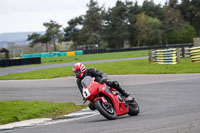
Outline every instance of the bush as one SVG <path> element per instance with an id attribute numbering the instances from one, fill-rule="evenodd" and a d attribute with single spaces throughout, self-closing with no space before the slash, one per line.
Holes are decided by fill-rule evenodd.
<path id="1" fill-rule="evenodd" d="M 174 44 L 187 43 L 191 43 L 193 42 L 193 38 L 196 37 L 196 33 L 194 27 L 189 24 L 183 24 L 182 26 L 172 29 L 171 31 L 167 33 L 167 36 L 168 44 Z"/>

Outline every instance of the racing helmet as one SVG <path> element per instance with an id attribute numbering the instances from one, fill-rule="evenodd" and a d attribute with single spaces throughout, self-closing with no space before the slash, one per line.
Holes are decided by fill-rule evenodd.
<path id="1" fill-rule="evenodd" d="M 78 63 L 74 64 L 74 65 L 72 69 L 74 74 L 76 78 L 81 78 L 85 72 L 85 65 L 81 63 Z"/>

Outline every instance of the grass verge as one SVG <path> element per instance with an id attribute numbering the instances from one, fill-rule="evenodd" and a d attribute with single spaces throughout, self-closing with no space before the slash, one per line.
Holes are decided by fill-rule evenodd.
<path id="1" fill-rule="evenodd" d="M 113 59 L 126 58 L 137 57 L 148 56 L 148 50 L 140 50 L 138 51 L 119 52 L 108 53 L 94 54 L 87 54 L 83 55 L 69 56 L 52 57 L 41 58 L 41 61 L 43 65 L 46 64 L 53 64 L 62 63 L 77 62 L 99 60 Z M 18 67 L 27 66 L 31 66 L 42 65 L 40 64 L 33 64 L 31 65 L 12 66 L 8 68 Z M 4 67 L 0 67 L 0 69 L 4 69 L 9 67 Z"/>
<path id="2" fill-rule="evenodd" d="M 92 67 L 96 68 L 110 75 L 119 74 L 123 75 L 124 74 L 166 74 L 195 73 L 200 73 L 200 63 L 192 63 L 190 58 L 181 58 L 181 63 L 174 65 L 168 65 L 150 64 L 148 60 L 138 60 L 126 61 L 110 62 L 86 65 L 87 68 Z M 58 68 L 54 68 L 42 70 L 32 71 L 33 72 L 19 73 L 6 75 L 4 76 L 0 76 L 0 80 L 11 80 L 30 79 L 47 79 L 61 77 L 69 76 L 73 76 L 72 69 L 72 67 L 62 67 Z"/>
<path id="3" fill-rule="evenodd" d="M 42 64 L 49 64 L 60 63 L 77 62 L 88 61 L 97 60 L 114 59 L 127 58 L 131 57 L 135 57 L 148 56 L 148 50 L 140 50 L 138 51 L 119 52 L 108 53 L 94 54 L 87 54 L 74 56 L 70 56 L 54 57 L 42 58 Z"/>
<path id="4" fill-rule="evenodd" d="M 0 125 L 18 121 L 36 118 L 53 118 L 66 114 L 76 111 L 80 110 L 86 107 L 86 105 L 81 105 L 79 106 L 72 103 L 57 103 L 49 102 L 31 101 L 1 101 L 0 104 Z"/>

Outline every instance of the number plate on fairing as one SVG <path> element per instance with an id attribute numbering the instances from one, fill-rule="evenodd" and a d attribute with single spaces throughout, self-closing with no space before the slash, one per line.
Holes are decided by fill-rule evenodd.
<path id="1" fill-rule="evenodd" d="M 83 94 L 84 98 L 87 98 L 91 95 L 88 89 L 83 89 Z"/>

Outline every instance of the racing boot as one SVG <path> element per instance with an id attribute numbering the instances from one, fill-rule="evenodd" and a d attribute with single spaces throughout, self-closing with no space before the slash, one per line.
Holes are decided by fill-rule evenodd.
<path id="1" fill-rule="evenodd" d="M 119 84 L 119 82 L 110 80 L 107 80 L 106 84 L 111 87 L 116 89 L 121 95 L 122 93 L 122 96 L 126 97 L 126 98 L 130 96 L 130 93 L 125 91 L 123 88 L 122 90 L 122 88 Z"/>
<path id="2" fill-rule="evenodd" d="M 134 98 L 131 97 L 129 92 L 127 92 L 124 90 L 119 86 L 118 90 L 122 95 L 123 96 L 126 98 L 124 100 L 127 102 L 134 102 Z"/>
<path id="3" fill-rule="evenodd" d="M 120 92 L 122 95 L 122 96 L 126 97 L 126 98 L 130 96 L 130 93 L 125 91 L 125 90 L 120 87 L 122 86 L 120 86 L 117 88 L 115 89 Z"/>

